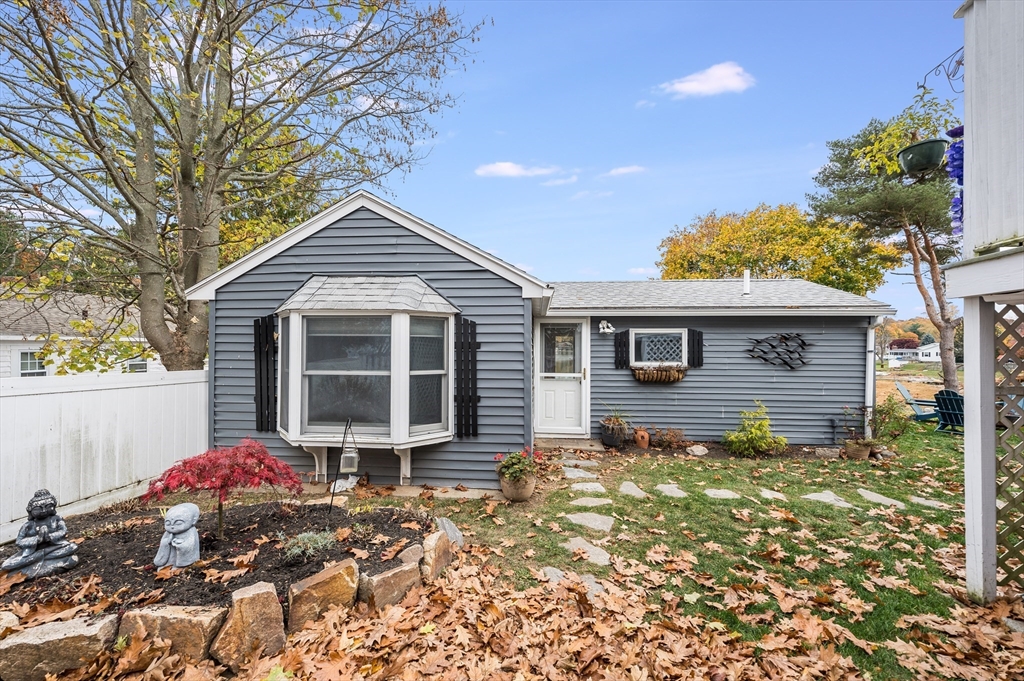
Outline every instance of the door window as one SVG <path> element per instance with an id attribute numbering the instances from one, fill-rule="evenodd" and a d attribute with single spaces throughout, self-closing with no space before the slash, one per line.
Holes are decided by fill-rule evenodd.
<path id="1" fill-rule="evenodd" d="M 546 324 L 541 326 L 543 353 L 543 373 L 550 374 L 575 374 L 580 373 L 581 361 L 581 345 L 580 340 L 581 332 L 579 324 Z"/>

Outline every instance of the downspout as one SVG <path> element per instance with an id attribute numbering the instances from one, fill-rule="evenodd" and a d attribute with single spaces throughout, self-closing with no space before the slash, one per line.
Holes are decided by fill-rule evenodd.
<path id="1" fill-rule="evenodd" d="M 871 422 L 875 405 L 875 395 L 876 391 L 875 380 L 875 329 L 881 324 L 882 316 L 870 317 L 866 337 L 865 391 L 864 428 L 864 435 L 866 439 L 872 437 Z"/>

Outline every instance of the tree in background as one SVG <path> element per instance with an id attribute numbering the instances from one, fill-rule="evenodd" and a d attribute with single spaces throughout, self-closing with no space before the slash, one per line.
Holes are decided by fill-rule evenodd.
<path id="1" fill-rule="evenodd" d="M 919 347 L 921 343 L 917 338 L 900 338 L 893 340 L 889 343 L 889 347 L 893 349 L 915 349 Z"/>
<path id="2" fill-rule="evenodd" d="M 359 0 L 288 2 L 265 0 L 114 0 L 86 3 L 75 0 L 25 0 L 0 4 L 0 204 L 24 224 L 45 257 L 33 276 L 6 282 L 6 290 L 24 295 L 69 288 L 105 293 L 139 309 L 140 328 L 169 370 L 201 369 L 207 352 L 207 305 L 185 299 L 185 290 L 219 269 L 221 239 L 231 242 L 227 258 L 232 259 L 280 231 L 285 219 L 303 215 L 311 193 L 321 200 L 361 185 L 377 185 L 390 173 L 408 171 L 422 156 L 422 141 L 434 135 L 429 117 L 455 104 L 443 87 L 447 76 L 461 64 L 480 26 L 468 26 L 444 7 L 387 0 L 367 4 Z M 221 230 L 229 217 L 241 221 L 238 229 Z"/>
<path id="3" fill-rule="evenodd" d="M 955 308 L 946 297 L 941 266 L 958 254 L 959 238 L 953 235 L 949 209 L 955 189 L 945 173 L 939 172 L 912 181 L 900 174 L 895 153 L 916 138 L 937 137 L 956 124 L 950 102 L 941 102 L 923 89 L 912 106 L 887 123 L 874 120 L 852 138 L 828 142 L 829 159 L 814 179 L 821 192 L 808 197 L 812 210 L 821 218 L 839 219 L 862 238 L 883 240 L 896 246 L 911 266 L 915 283 L 922 297 L 928 318 L 937 330 L 944 387 L 958 390 L 954 347 L 955 328 L 959 322 Z"/>
<path id="4" fill-rule="evenodd" d="M 741 276 L 744 269 L 749 269 L 758 278 L 799 278 L 862 295 L 874 290 L 883 283 L 886 271 L 899 265 L 899 251 L 877 239 L 863 238 L 843 224 L 827 218 L 815 219 L 792 204 L 773 207 L 762 204 L 748 212 L 719 215 L 714 212 L 698 217 L 688 226 L 674 231 L 660 244 L 661 258 L 658 264 L 663 279 L 725 278 Z"/>

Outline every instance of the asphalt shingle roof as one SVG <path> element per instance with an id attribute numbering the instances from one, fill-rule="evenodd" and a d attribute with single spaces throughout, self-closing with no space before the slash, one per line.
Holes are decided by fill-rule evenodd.
<path id="1" fill-rule="evenodd" d="M 42 335 L 57 334 L 63 337 L 72 337 L 81 335 L 69 325 L 72 320 L 92 319 L 101 326 L 120 313 L 120 303 L 93 295 L 56 293 L 46 300 L 6 298 L 0 300 L 0 336 L 17 336 L 30 340 Z M 132 307 L 127 310 L 128 320 L 137 325 L 138 311 Z"/>
<path id="2" fill-rule="evenodd" d="M 739 278 L 713 280 L 662 280 L 607 282 L 602 281 L 580 282 L 553 282 L 554 291 L 548 314 L 593 310 L 608 311 L 694 311 L 717 309 L 764 313 L 775 310 L 806 310 L 810 312 L 829 311 L 835 313 L 847 311 L 851 314 L 891 314 L 896 312 L 885 303 L 799 279 L 751 279 L 750 295 L 743 295 L 743 281 Z"/>
<path id="3" fill-rule="evenodd" d="M 379 277 L 354 277 L 317 275 L 312 277 L 295 293 L 279 307 L 277 311 L 292 310 L 371 310 L 375 311 L 398 310 L 452 314 L 460 311 L 421 279 L 415 276 Z"/>

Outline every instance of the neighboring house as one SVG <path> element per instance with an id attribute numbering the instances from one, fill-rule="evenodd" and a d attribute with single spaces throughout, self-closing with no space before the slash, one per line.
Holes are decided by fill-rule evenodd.
<path id="1" fill-rule="evenodd" d="M 896 359 L 905 362 L 933 362 L 937 363 L 941 361 L 938 343 L 933 343 L 913 348 L 890 348 L 883 359 Z"/>
<path id="2" fill-rule="evenodd" d="M 841 432 L 844 408 L 873 404 L 874 326 L 893 309 L 883 303 L 800 280 L 741 280 L 546 283 L 366 192 L 360 191 L 189 289 L 188 299 L 209 301 L 211 446 L 232 445 L 245 435 L 259 437 L 273 453 L 299 468 L 334 469 L 346 419 L 353 418 L 363 471 L 376 482 L 497 487 L 493 455 L 521 449 L 539 436 L 598 437 L 601 419 L 611 407 L 622 407 L 634 424 L 685 429 L 687 438 L 719 439 L 758 398 L 768 405 L 774 429 L 795 444 L 831 444 Z"/>
<path id="3" fill-rule="evenodd" d="M 44 338 L 56 334 L 63 339 L 72 339 L 81 336 L 69 323 L 74 320 L 94 319 L 97 324 L 102 324 L 114 314 L 116 308 L 98 296 L 82 294 L 63 294 L 44 301 L 20 300 L 12 297 L 0 299 L 0 378 L 15 377 L 43 377 L 55 374 L 61 364 L 59 359 L 48 365 L 38 354 L 45 342 Z M 141 359 L 127 362 L 122 369 L 129 372 L 165 371 L 158 359 L 149 360 Z"/>
<path id="4" fill-rule="evenodd" d="M 962 260 L 945 268 L 946 291 L 949 298 L 963 298 L 964 350 L 964 419 L 966 579 L 969 597 L 985 603 L 997 598 L 998 564 L 1004 585 L 1024 588 L 1024 554 L 1019 517 L 1024 508 L 1024 487 L 1015 472 L 1024 464 L 1024 452 L 1019 443 L 1024 434 L 1024 419 L 1013 417 L 1024 388 L 1024 366 L 997 367 L 996 356 L 1012 356 L 1024 310 L 1024 43 L 1024 3 L 987 0 L 967 0 L 953 15 L 964 20 L 964 208 Z M 998 420 L 1004 427 L 998 434 L 993 426 Z"/>

